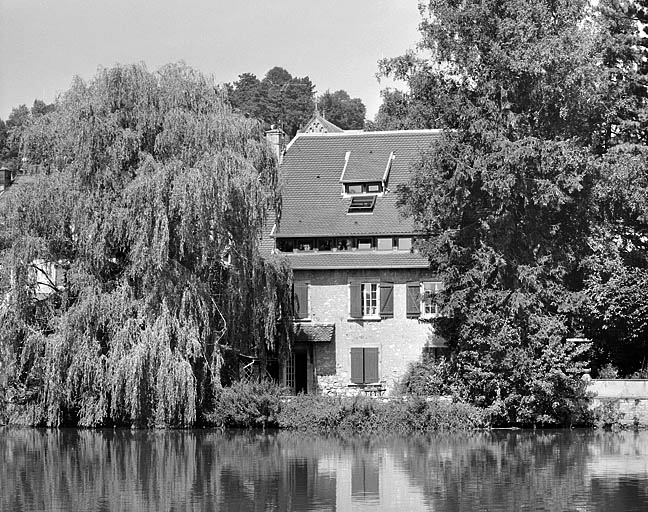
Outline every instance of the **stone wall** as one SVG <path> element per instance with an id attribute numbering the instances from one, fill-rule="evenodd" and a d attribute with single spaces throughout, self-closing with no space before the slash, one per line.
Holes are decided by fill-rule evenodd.
<path id="1" fill-rule="evenodd" d="M 648 428 L 648 380 L 638 379 L 596 379 L 589 382 L 588 390 L 595 395 L 590 401 L 590 408 L 602 411 L 609 420 L 615 419 L 621 425 L 627 427 Z"/>
<path id="2" fill-rule="evenodd" d="M 309 281 L 310 321 L 316 323 L 335 323 L 335 340 L 331 343 L 322 343 L 315 346 L 313 371 L 316 388 L 308 391 L 324 394 L 354 394 L 359 391 L 350 384 L 351 347 L 377 347 L 379 351 L 379 375 L 389 394 L 393 391 L 411 362 L 419 360 L 424 346 L 439 346 L 443 343 L 436 338 L 429 323 L 406 317 L 406 282 L 433 280 L 429 272 L 423 269 L 404 269 L 400 270 L 295 270 L 295 281 Z M 394 282 L 394 318 L 380 320 L 359 320 L 349 318 L 349 282 L 365 280 Z"/>

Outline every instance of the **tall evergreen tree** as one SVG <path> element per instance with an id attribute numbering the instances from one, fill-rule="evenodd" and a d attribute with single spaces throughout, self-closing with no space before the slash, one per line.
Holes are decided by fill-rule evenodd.
<path id="1" fill-rule="evenodd" d="M 411 54 L 382 62 L 382 71 L 407 81 L 420 98 L 425 90 L 426 116 L 444 130 L 443 140 L 424 156 L 411 184 L 399 192 L 402 206 L 429 235 L 423 246 L 434 270 L 442 274 L 447 288 L 441 299 L 447 316 L 436 324 L 453 351 L 450 377 L 456 392 L 476 403 L 491 407 L 499 421 L 525 424 L 562 422 L 571 408 L 570 398 L 577 392 L 587 346 L 569 340 L 587 333 L 588 269 L 599 234 L 593 221 L 599 214 L 598 190 L 602 159 L 614 144 L 623 114 L 623 88 L 613 74 L 616 67 L 626 75 L 636 62 L 636 56 L 623 47 L 611 60 L 619 37 L 632 36 L 637 29 L 625 24 L 615 36 L 603 8 L 619 13 L 620 3 L 602 2 L 595 8 L 587 0 L 525 2 L 518 0 L 431 0 L 424 10 L 421 46 L 431 57 L 422 59 Z"/>

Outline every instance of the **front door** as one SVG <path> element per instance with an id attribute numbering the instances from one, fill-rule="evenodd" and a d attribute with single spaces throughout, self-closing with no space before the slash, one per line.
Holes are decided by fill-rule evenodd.
<path id="1" fill-rule="evenodd" d="M 308 359 L 306 350 L 296 350 L 294 354 L 295 360 L 294 358 L 295 384 L 295 393 L 307 393 L 307 383 L 308 367 L 307 363 Z"/>

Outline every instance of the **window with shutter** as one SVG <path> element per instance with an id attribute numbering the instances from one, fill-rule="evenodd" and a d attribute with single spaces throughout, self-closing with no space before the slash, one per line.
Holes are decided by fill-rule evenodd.
<path id="1" fill-rule="evenodd" d="M 439 309 L 435 296 L 442 288 L 442 283 L 431 281 L 421 283 L 421 318 L 428 319 L 438 317 Z"/>
<path id="2" fill-rule="evenodd" d="M 362 384 L 364 381 L 364 348 L 351 348 L 351 382 L 358 384 Z"/>
<path id="3" fill-rule="evenodd" d="M 351 350 L 351 382 L 357 384 L 371 384 L 379 382 L 379 355 L 378 348 L 374 347 L 366 348 L 353 347 Z"/>
<path id="4" fill-rule="evenodd" d="M 350 316 L 353 318 L 362 318 L 362 296 L 361 283 L 350 283 Z"/>
<path id="5" fill-rule="evenodd" d="M 376 383 L 379 381 L 378 362 L 378 348 L 364 348 L 364 383 Z"/>
<path id="6" fill-rule="evenodd" d="M 420 282 L 407 282 L 407 296 L 406 313 L 408 318 L 414 318 L 419 317 L 420 313 Z"/>
<path id="7" fill-rule="evenodd" d="M 309 284 L 306 282 L 296 282 L 294 285 L 293 302 L 295 318 L 300 319 L 309 318 L 310 314 L 309 307 Z"/>
<path id="8" fill-rule="evenodd" d="M 393 283 L 386 282 L 382 282 L 380 285 L 380 316 L 383 318 L 393 318 L 394 315 L 393 310 Z"/>

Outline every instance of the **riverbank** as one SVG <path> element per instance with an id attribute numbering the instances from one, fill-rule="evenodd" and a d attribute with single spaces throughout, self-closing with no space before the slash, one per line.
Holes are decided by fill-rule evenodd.
<path id="1" fill-rule="evenodd" d="M 463 403 L 458 403 L 439 397 L 434 398 L 408 397 L 394 399 L 363 397 L 339 397 L 308 395 L 286 396 L 281 388 L 265 383 L 237 383 L 231 387 L 223 388 L 215 398 L 213 411 L 205 415 L 206 426 L 225 428 L 272 428 L 325 433 L 380 434 L 384 433 L 405 434 L 416 432 L 468 431 L 488 426 L 488 415 L 485 410 Z"/>

